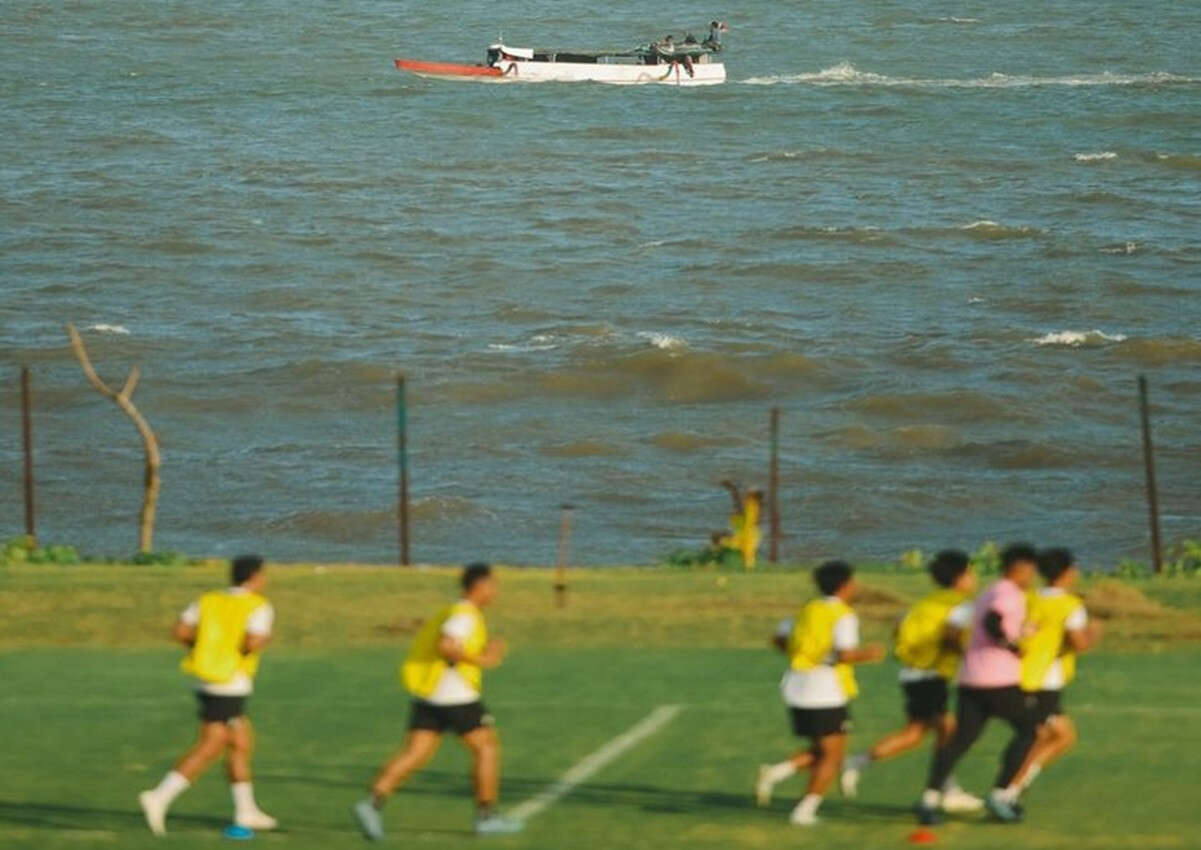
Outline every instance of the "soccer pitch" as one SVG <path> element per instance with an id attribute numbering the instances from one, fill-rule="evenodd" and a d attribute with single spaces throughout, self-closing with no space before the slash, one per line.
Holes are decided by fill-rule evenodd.
<path id="1" fill-rule="evenodd" d="M 680 706 L 679 713 L 659 712 L 662 723 L 531 818 L 524 834 L 509 838 L 474 839 L 466 756 L 453 740 L 387 807 L 388 844 L 440 848 L 482 839 L 511 848 L 611 847 L 762 847 L 797 844 L 836 848 L 901 848 L 914 827 L 908 808 L 919 792 L 927 762 L 925 752 L 872 768 L 853 802 L 830 796 L 815 829 L 789 827 L 786 814 L 802 788 L 800 778 L 784 784 L 771 810 L 753 808 L 749 790 L 756 766 L 793 748 L 776 688 L 783 660 L 761 646 L 775 621 L 810 593 L 804 573 L 726 576 L 664 572 L 581 573 L 565 610 L 553 608 L 546 574 L 510 571 L 494 620 L 514 640 L 511 659 L 487 679 L 485 698 L 497 719 L 504 746 L 503 805 L 510 810 L 550 788 L 560 777 L 664 706 Z M 144 828 L 134 795 L 156 781 L 193 736 L 193 699 L 176 667 L 180 653 L 152 644 L 197 589 L 222 582 L 213 570 L 30 570 L 8 571 L 0 595 L 8 615 L 0 631 L 0 727 L 6 731 L 0 773 L 0 847 L 162 846 Z M 450 572 L 314 571 L 275 571 L 280 638 L 266 657 L 251 711 L 259 736 L 255 783 L 263 807 L 280 818 L 282 830 L 254 839 L 274 847 L 363 847 L 348 812 L 380 762 L 402 740 L 408 709 L 393 672 L 412 625 L 438 598 L 452 593 Z M 1123 638 L 1130 626 L 1115 620 L 1108 648 L 1087 659 L 1066 701 L 1081 730 L 1081 746 L 1033 786 L 1025 824 L 1006 827 L 964 817 L 937 829 L 941 846 L 961 848 L 1161 848 L 1194 846 L 1198 827 L 1196 753 L 1201 752 L 1201 649 L 1158 628 Z M 230 796 L 217 767 L 172 807 L 169 846 L 213 846 L 229 818 Z M 863 695 L 855 704 L 854 748 L 865 745 L 901 720 L 894 662 L 860 670 Z M 877 592 L 862 605 L 870 638 L 885 636 L 888 608 L 921 591 L 921 577 L 866 574 L 863 580 Z M 958 776 L 972 791 L 987 788 L 1005 733 L 995 727 L 967 758 Z M 1164 609 L 1165 621 L 1183 633 L 1196 626 L 1192 612 Z"/>

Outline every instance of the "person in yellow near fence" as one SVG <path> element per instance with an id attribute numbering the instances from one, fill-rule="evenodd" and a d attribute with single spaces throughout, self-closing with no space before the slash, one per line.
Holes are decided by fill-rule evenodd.
<path id="1" fill-rule="evenodd" d="M 879 740 L 867 751 L 850 756 L 841 776 L 841 788 L 845 796 L 855 797 L 861 773 L 871 764 L 903 754 L 920 746 L 927 733 L 934 733 L 937 747 L 944 746 L 954 734 L 955 717 L 949 710 L 949 686 L 957 673 L 972 614 L 972 597 L 978 583 L 968 555 L 957 550 L 945 550 L 936 554 L 927 568 L 937 588 L 908 609 L 898 624 L 894 651 L 903 666 L 899 675 L 907 718 L 905 726 Z M 960 788 L 952 775 L 943 787 L 942 808 L 950 812 L 979 811 L 984 801 Z"/>
<path id="2" fill-rule="evenodd" d="M 447 729 L 457 734 L 472 755 L 477 808 L 474 829 L 478 835 L 503 835 L 520 831 L 523 824 L 497 814 L 500 773 L 500 746 L 493 719 L 481 701 L 483 670 L 498 667 L 506 654 L 505 642 L 488 637 L 483 611 L 495 600 L 498 590 L 497 580 L 489 564 L 474 563 L 465 567 L 461 577 L 462 597 L 425 622 L 417 634 L 400 669 L 401 682 L 413 698 L 406 744 L 381 768 L 370 789 L 370 796 L 354 805 L 353 814 L 366 838 L 380 841 L 384 836 L 381 808 L 392 793 L 433 758 Z"/>
<path id="3" fill-rule="evenodd" d="M 792 825 L 807 826 L 817 824 L 817 811 L 829 787 L 838 776 L 845 755 L 850 724 L 849 703 L 858 693 L 852 665 L 881 661 L 885 653 L 882 645 L 859 646 L 859 622 L 850 605 L 858 591 L 851 566 L 842 561 L 827 561 L 813 575 L 821 596 L 805 604 L 794 619 L 781 622 L 772 644 L 788 656 L 789 666 L 781 684 L 782 695 L 789 708 L 792 730 L 796 736 L 811 740 L 810 747 L 777 764 L 760 766 L 754 792 L 759 806 L 769 806 L 775 785 L 802 770 L 811 770 L 807 791 L 789 817 Z"/>
<path id="4" fill-rule="evenodd" d="M 167 811 L 173 800 L 189 787 L 221 754 L 226 754 L 229 780 L 235 808 L 234 822 L 239 826 L 260 831 L 274 829 L 278 822 L 258 807 L 252 787 L 251 762 L 254 741 L 252 725 L 244 710 L 259 666 L 260 654 L 271 638 L 275 611 L 263 595 L 267 582 L 263 561 L 259 556 L 240 556 L 231 563 L 231 587 L 205 594 L 185 609 L 174 628 L 173 638 L 190 649 L 180 667 L 194 678 L 200 721 L 198 740 L 154 789 L 140 793 L 138 800 L 150 830 L 157 835 L 164 835 Z"/>
<path id="5" fill-rule="evenodd" d="M 1010 784 L 1009 791 L 1015 799 L 1030 786 L 1045 767 L 1066 753 L 1077 743 L 1076 727 L 1062 707 L 1062 691 L 1075 678 L 1077 654 L 1093 649 L 1100 640 L 1100 624 L 1089 619 L 1082 599 L 1070 591 L 1080 574 L 1072 553 L 1064 548 L 1051 548 L 1038 553 L 1038 568 L 1046 586 L 1029 595 L 1028 620 L 1034 631 L 1023 642 L 1021 687 L 1036 700 L 1038 727 L 1035 743 L 1021 768 Z"/>
<path id="6" fill-rule="evenodd" d="M 757 489 L 748 490 L 744 498 L 741 494 L 738 485 L 729 480 L 724 480 L 720 483 L 730 494 L 733 504 L 733 512 L 730 518 L 731 534 L 718 540 L 720 547 L 736 550 L 740 553 L 745 568 L 752 569 L 756 566 L 758 550 L 761 544 L 762 534 L 760 527 L 762 512 L 763 492 Z"/>

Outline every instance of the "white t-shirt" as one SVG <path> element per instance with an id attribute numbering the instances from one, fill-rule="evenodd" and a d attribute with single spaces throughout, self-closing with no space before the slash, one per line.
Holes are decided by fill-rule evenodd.
<path id="1" fill-rule="evenodd" d="M 831 656 L 821 665 L 809 670 L 788 669 L 781 683 L 782 697 L 788 706 L 811 709 L 843 707 L 849 702 L 834 669 L 834 653 L 859 648 L 859 622 L 856 614 L 848 613 L 837 620 L 834 626 L 833 644 Z M 788 638 L 795 627 L 794 619 L 782 620 L 777 629 L 777 636 Z M 835 597 L 827 597 L 832 602 Z"/>
<path id="2" fill-rule="evenodd" d="M 196 690 L 215 696 L 249 696 L 253 691 L 253 680 L 244 673 L 239 672 L 233 679 L 224 683 L 212 683 L 197 679 L 195 683 Z M 248 635 L 264 637 L 271 635 L 274 621 L 274 610 L 269 601 L 252 611 L 247 621 L 246 631 Z M 194 601 L 180 614 L 180 622 L 194 628 L 200 623 L 200 608 L 199 601 Z M 244 588 L 235 586 L 227 589 L 227 594 L 240 595 L 249 592 Z"/>
<path id="3" fill-rule="evenodd" d="M 1064 689 L 1065 684 L 1061 659 L 1057 657 L 1049 667 L 1042 683 L 1042 690 L 1055 691 Z M 1064 624 L 1065 631 L 1079 631 L 1087 626 L 1088 618 L 1085 608 L 1082 604 L 1069 615 Z M 1066 592 L 1062 588 L 1054 587 L 1046 587 L 1039 590 L 1040 596 L 1045 597 L 1061 596 Z"/>
<path id="4" fill-rule="evenodd" d="M 953 608 L 948 616 L 947 623 L 952 627 L 962 631 L 970 628 L 974 609 L 974 602 L 967 601 Z M 903 683 L 908 683 L 938 678 L 942 675 L 934 670 L 902 667 L 899 673 L 899 680 Z"/>
<path id="5" fill-rule="evenodd" d="M 462 705 L 476 702 L 481 699 L 481 694 L 453 667 L 448 667 L 441 677 L 434 691 L 424 700 L 432 705 L 447 706 Z M 474 617 L 466 613 L 459 613 L 447 619 L 441 629 L 441 634 L 452 638 L 459 646 L 463 645 L 473 632 L 476 621 Z"/>

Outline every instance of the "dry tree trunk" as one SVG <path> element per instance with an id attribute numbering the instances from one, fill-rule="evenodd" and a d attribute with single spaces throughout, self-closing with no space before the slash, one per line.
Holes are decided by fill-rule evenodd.
<path id="1" fill-rule="evenodd" d="M 72 350 L 88 381 L 97 391 L 111 399 L 133 422 L 143 439 L 145 451 L 144 497 L 139 522 L 139 551 L 145 553 L 153 551 L 153 537 L 160 483 L 159 473 L 161 458 L 156 436 L 148 423 L 133 403 L 132 396 L 140 377 L 140 368 L 136 365 L 132 368 L 122 389 L 118 392 L 109 387 L 98 375 L 94 369 L 80 336 L 73 324 L 68 324 L 67 329 Z"/>

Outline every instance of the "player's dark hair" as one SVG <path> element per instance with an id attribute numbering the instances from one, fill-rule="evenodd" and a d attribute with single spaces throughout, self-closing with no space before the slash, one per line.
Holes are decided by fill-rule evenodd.
<path id="1" fill-rule="evenodd" d="M 263 558 L 257 555 L 242 555 L 233 559 L 231 565 L 231 584 L 235 586 L 243 585 L 263 569 L 264 563 Z"/>
<path id="2" fill-rule="evenodd" d="M 461 585 L 464 592 L 469 592 L 476 583 L 492 575 L 492 569 L 489 564 L 482 562 L 475 562 L 469 564 L 464 567 L 461 578 Z"/>
<path id="3" fill-rule="evenodd" d="M 850 581 L 853 575 L 853 567 L 845 561 L 833 560 L 824 563 L 814 571 L 814 580 L 819 590 L 823 595 L 830 596 L 834 595 Z"/>
<path id="4" fill-rule="evenodd" d="M 1049 584 L 1053 583 L 1074 566 L 1075 560 L 1071 551 L 1065 548 L 1049 548 L 1038 552 L 1038 570 L 1045 581 Z"/>
<path id="5" fill-rule="evenodd" d="M 1001 564 L 1003 573 L 1007 573 L 1017 564 L 1023 562 L 1037 563 L 1038 558 L 1036 549 L 1032 545 L 1025 543 L 1014 543 L 1007 546 L 1001 553 Z"/>
<path id="6" fill-rule="evenodd" d="M 958 550 L 944 550 L 937 553 L 928 566 L 928 570 L 935 583 L 944 588 L 952 587 L 959 578 L 970 568 L 970 557 L 965 553 Z"/>

